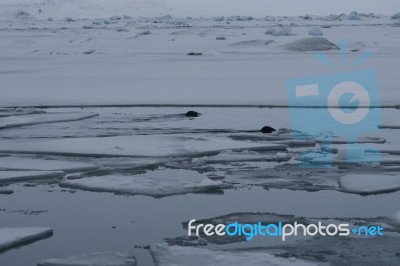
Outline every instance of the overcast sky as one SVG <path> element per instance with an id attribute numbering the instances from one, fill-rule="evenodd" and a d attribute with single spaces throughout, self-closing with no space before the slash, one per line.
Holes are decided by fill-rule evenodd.
<path id="1" fill-rule="evenodd" d="M 261 16 L 268 14 L 273 15 L 300 15 L 304 14 L 319 15 L 328 15 L 332 13 L 348 13 L 355 10 L 359 12 L 367 13 L 372 12 L 379 14 L 391 15 L 400 11 L 400 0 L 311 0 L 170 0 L 167 1 L 173 9 L 177 8 L 186 13 L 192 13 L 195 9 L 201 15 L 212 15 L 221 14 L 226 15 L 233 14 Z"/>

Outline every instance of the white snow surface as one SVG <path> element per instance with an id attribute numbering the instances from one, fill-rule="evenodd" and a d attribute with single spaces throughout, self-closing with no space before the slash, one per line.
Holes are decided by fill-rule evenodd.
<path id="1" fill-rule="evenodd" d="M 398 190 L 400 190 L 400 174 L 396 173 L 391 175 L 387 174 L 351 174 L 344 176 L 340 178 L 340 186 L 344 191 L 352 193 L 365 194 L 371 194 L 391 192 Z"/>
<path id="2" fill-rule="evenodd" d="M 138 135 L 136 136 L 102 137 L 96 138 L 76 138 L 44 140 L 0 140 L 0 153 L 18 153 L 41 154 L 66 155 L 95 156 L 131 156 L 135 157 L 144 156 L 152 157 L 177 156 L 196 156 L 204 154 L 215 153 L 225 150 L 286 150 L 286 145 L 275 144 L 255 143 L 243 141 L 235 141 L 228 138 L 218 137 L 197 138 L 181 136 L 165 135 Z"/>
<path id="3" fill-rule="evenodd" d="M 149 172 L 145 174 L 135 175 L 123 175 L 117 174 L 102 176 L 90 177 L 78 179 L 62 181 L 59 186 L 92 191 L 110 192 L 122 194 L 145 195 L 159 197 L 181 194 L 205 192 L 219 189 L 230 188 L 232 185 L 219 181 L 214 181 L 198 173 L 190 171 L 178 170 L 174 171 L 170 170 L 162 170 L 164 171 Z"/>
<path id="4" fill-rule="evenodd" d="M 13 116 L 4 117 L 0 118 L 0 129 L 15 127 L 27 126 L 39 124 L 50 123 L 64 122 L 82 120 L 88 118 L 94 117 L 99 115 L 95 113 L 42 113 L 40 114 L 33 114 Z"/>
<path id="5" fill-rule="evenodd" d="M 179 104 L 282 105 L 287 106 L 286 81 L 292 78 L 315 76 L 365 69 L 374 69 L 378 77 L 380 105 L 400 105 L 400 96 L 397 90 L 400 49 L 397 21 L 387 17 L 363 17 L 358 20 L 331 20 L 327 17 L 316 17 L 309 21 L 298 17 L 262 17 L 252 20 L 218 21 L 211 19 L 193 19 L 151 16 L 147 18 L 140 17 L 124 18 L 122 13 L 113 12 L 112 8 L 121 2 L 109 1 L 110 9 L 91 8 L 96 15 L 91 19 L 66 22 L 65 17 L 80 18 L 80 12 L 85 12 L 85 4 L 81 1 L 69 1 L 53 0 L 54 5 L 45 5 L 61 14 L 61 18 L 48 21 L 52 13 L 44 8 L 43 14 L 37 14 L 37 10 L 41 5 L 32 5 L 32 1 L 24 1 L 14 5 L 8 0 L 8 4 L 15 7 L 12 15 L 11 8 L 0 8 L 1 12 L 8 12 L 10 19 L 0 20 L 0 57 L 3 63 L 0 67 L 2 86 L 0 106 L 83 105 L 130 104 Z M 348 41 L 346 63 L 342 64 L 339 50 L 326 51 L 328 57 L 336 67 L 332 68 L 317 60 L 314 51 L 287 51 L 284 47 L 289 43 L 309 37 L 308 31 L 311 26 L 322 27 L 326 40 L 337 45 L 342 38 Z M 292 28 L 292 36 L 273 36 L 264 34 L 268 29 Z M 25 9 L 38 19 L 15 19 L 15 12 Z M 373 51 L 373 56 L 358 66 L 353 65 L 367 49 Z M 143 0 L 142 10 L 151 10 L 152 1 Z M 79 9 L 60 8 L 69 4 L 83 7 Z M 122 19 L 112 21 L 105 19 L 118 14 Z M 191 52 L 203 53 L 203 56 L 186 56 Z M 115 31 L 120 27 L 127 28 L 127 32 Z M 226 41 L 216 41 L 216 37 L 225 37 Z M 253 45 L 231 45 L 235 43 L 245 43 Z M 147 30 L 152 32 L 147 35 L 142 35 Z M 38 1 L 44 5 L 48 1 Z M 90 54 L 83 53 L 96 50 Z"/>
<path id="6" fill-rule="evenodd" d="M 112 253 L 96 253 L 80 255 L 76 256 L 72 256 L 64 258 L 57 258 L 45 260 L 39 263 L 38 266 L 135 266 L 137 263 L 135 258 L 132 254 L 128 253 L 120 252 L 116 252 Z"/>
<path id="7" fill-rule="evenodd" d="M 41 228 L 0 228 L 0 251 L 24 244 L 28 242 L 37 240 L 43 238 L 52 234 L 53 230 L 49 228 Z"/>
<path id="8" fill-rule="evenodd" d="M 260 265 L 283 266 L 295 265 L 299 266 L 314 265 L 316 264 L 293 258 L 285 259 L 287 258 L 279 258 L 267 253 L 263 253 L 258 251 L 246 251 L 248 252 L 240 251 L 213 251 L 202 248 L 171 246 L 163 244 L 150 245 L 151 253 L 155 261 L 157 266 L 184 266 L 188 265 L 195 266 L 215 266 L 213 265 L 224 266 Z"/>

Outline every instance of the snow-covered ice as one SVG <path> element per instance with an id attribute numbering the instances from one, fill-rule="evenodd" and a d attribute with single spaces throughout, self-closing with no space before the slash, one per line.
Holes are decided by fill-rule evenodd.
<path id="1" fill-rule="evenodd" d="M 0 228 L 0 251 L 2 251 L 15 247 L 22 245 L 45 238 L 49 237 L 53 234 L 53 230 L 49 228 L 41 228 Z"/>
<path id="2" fill-rule="evenodd" d="M 150 250 L 157 266 L 184 266 L 188 265 L 197 266 L 216 266 L 214 265 L 225 266 L 260 265 L 279 265 L 283 266 L 294 265 L 303 266 L 316 264 L 293 258 L 281 258 L 264 252 L 254 251 L 214 251 L 201 248 L 188 247 L 170 246 L 163 244 L 150 245 Z"/>
<path id="3" fill-rule="evenodd" d="M 247 150 L 274 150 L 283 151 L 286 149 L 286 145 L 277 144 L 253 143 L 242 141 L 235 141 L 228 138 L 219 137 L 206 137 L 202 138 L 179 136 L 161 136 L 138 135 L 134 136 L 105 137 L 101 138 L 75 138 L 63 139 L 41 140 L 0 140 L 0 153 L 7 153 L 47 154 L 65 155 L 86 156 L 129 156 L 134 157 L 145 156 L 166 157 L 171 156 L 175 157 L 180 156 L 198 156 L 204 154 L 214 154 L 224 150 L 232 150 L 236 151 Z"/>
<path id="4" fill-rule="evenodd" d="M 39 263 L 38 266 L 136 266 L 137 262 L 135 258 L 131 253 L 116 252 L 112 253 L 111 252 L 107 253 L 96 253 L 80 255 L 76 256 L 72 256 L 64 258 L 57 258 L 45 260 Z"/>
<path id="5" fill-rule="evenodd" d="M 145 174 L 133 175 L 129 175 L 115 174 L 111 175 L 90 177 L 78 179 L 62 181 L 59 186 L 77 189 L 104 192 L 111 192 L 121 194 L 145 195 L 159 197 L 181 194 L 207 192 L 224 189 L 233 187 L 232 185 L 221 181 L 214 181 L 209 179 L 205 176 L 192 171 L 178 170 L 179 171 L 163 170 L 158 171 L 151 171 Z"/>
<path id="6" fill-rule="evenodd" d="M 285 45 L 285 48 L 291 51 L 303 52 L 308 51 L 322 51 L 337 50 L 339 49 L 336 45 L 325 38 L 321 37 L 311 37 L 309 38 L 305 38 L 298 40 L 292 42 Z"/>
<path id="7" fill-rule="evenodd" d="M 323 34 L 323 33 L 320 27 L 314 27 L 310 28 L 308 32 L 310 34 L 308 35 L 315 36 L 322 36 Z"/>
<path id="8" fill-rule="evenodd" d="M 61 122 L 76 121 L 98 116 L 98 114 L 94 113 L 43 113 L 39 114 L 32 114 L 13 116 L 4 117 L 0 118 L 0 129 L 16 127 L 28 126 L 32 125 L 48 123 L 56 123 Z"/>
<path id="9" fill-rule="evenodd" d="M 343 191 L 364 195 L 373 194 L 393 192 L 393 191 L 400 190 L 400 175 L 396 173 L 392 174 L 380 174 L 352 174 L 346 175 L 340 178 L 340 186 Z"/>

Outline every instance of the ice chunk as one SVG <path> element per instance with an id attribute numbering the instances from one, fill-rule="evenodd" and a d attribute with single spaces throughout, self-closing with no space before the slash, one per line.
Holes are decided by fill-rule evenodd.
<path id="1" fill-rule="evenodd" d="M 313 27 L 309 29 L 308 34 L 312 36 L 322 36 L 323 34 L 322 30 L 318 27 Z"/>
<path id="2" fill-rule="evenodd" d="M 98 113 L 44 113 L 42 114 L 33 114 L 18 116 L 6 117 L 0 118 L 0 129 L 16 127 L 28 126 L 33 125 L 47 123 L 54 123 L 72 121 L 76 121 L 98 116 Z"/>
<path id="3" fill-rule="evenodd" d="M 130 253 L 115 252 L 113 253 L 100 253 L 86 254 L 77 256 L 73 256 L 65 258 L 60 258 L 50 259 L 40 262 L 37 266 L 133 266 L 137 265 L 135 257 Z"/>
<path id="4" fill-rule="evenodd" d="M 76 20 L 70 17 L 66 17 L 65 20 L 67 22 L 75 22 Z"/>
<path id="5" fill-rule="evenodd" d="M 396 13 L 390 18 L 395 19 L 400 19 L 400 12 Z"/>
<path id="6" fill-rule="evenodd" d="M 219 22 L 220 22 L 224 21 L 224 17 L 222 16 L 218 16 L 220 17 L 214 17 L 214 21 Z"/>
<path id="7" fill-rule="evenodd" d="M 278 144 L 254 143 L 243 141 L 237 141 L 227 138 L 217 137 L 191 138 L 191 137 L 168 135 L 138 135 L 134 136 L 128 136 L 89 138 L 50 139 L 32 140 L 0 140 L 0 153 L 42 154 L 61 155 L 105 157 L 110 156 L 124 156 L 135 157 L 142 156 L 146 157 L 197 156 L 217 153 L 224 150 L 231 150 L 235 151 L 248 150 L 271 150 L 282 151 L 286 150 L 286 145 Z"/>
<path id="8" fill-rule="evenodd" d="M 363 195 L 392 192 L 400 190 L 400 174 L 380 174 L 352 174 L 341 177 L 339 182 L 342 189 L 347 192 L 359 194 Z"/>
<path id="9" fill-rule="evenodd" d="M 63 177 L 65 173 L 61 171 L 0 171 L 0 184 L 3 183 L 19 182 L 24 181 L 28 181 L 39 180 L 48 179 L 61 178 Z"/>
<path id="10" fill-rule="evenodd" d="M 292 32 L 292 28 L 288 27 L 289 28 L 284 28 L 280 30 L 272 32 L 272 35 L 275 36 L 289 36 L 293 35 Z"/>
<path id="11" fill-rule="evenodd" d="M 57 160 L 35 159 L 30 158 L 8 157 L 0 157 L 0 170 L 7 170 L 7 171 L 11 170 L 15 171 L 16 170 L 27 170 L 36 171 L 40 170 L 45 171 L 57 171 L 72 172 L 93 170 L 98 168 L 97 166 L 90 164 L 78 162 L 73 162 Z"/>
<path id="12" fill-rule="evenodd" d="M 309 37 L 311 38 L 306 38 L 294 41 L 285 45 L 286 50 L 302 52 L 307 51 L 320 51 L 337 50 L 339 49 L 336 45 L 329 41 L 325 38 L 321 37 Z"/>
<path id="13" fill-rule="evenodd" d="M 280 258 L 264 252 L 256 251 L 213 251 L 202 248 L 188 247 L 170 246 L 162 244 L 151 245 L 150 250 L 151 254 L 156 264 L 160 266 L 184 266 L 188 265 L 195 266 L 212 266 L 216 265 L 220 266 L 263 265 L 282 265 L 280 266 L 293 265 L 301 266 L 310 265 L 316 265 L 305 261 L 293 258 Z"/>
<path id="14" fill-rule="evenodd" d="M 236 42 L 231 44 L 231 46 L 243 47 L 250 46 L 264 46 L 268 45 L 274 41 L 270 40 L 262 40 L 258 39 L 256 40 L 252 40 Z"/>
<path id="15" fill-rule="evenodd" d="M 102 176 L 90 177 L 73 180 L 67 180 L 60 183 L 60 186 L 65 187 L 92 191 L 109 192 L 120 194 L 145 195 L 159 197 L 181 194 L 207 192 L 215 190 L 219 190 L 232 187 L 232 185 L 219 181 L 212 181 L 205 176 L 193 171 L 181 170 L 163 170 L 161 171 L 152 171 L 145 174 L 135 175 L 127 175 L 117 174 Z"/>
<path id="16" fill-rule="evenodd" d="M 83 54 L 88 54 L 86 55 L 90 54 L 93 54 L 96 50 L 97 49 L 92 49 L 90 50 L 84 51 Z"/>
<path id="17" fill-rule="evenodd" d="M 286 153 L 282 153 L 278 152 L 277 154 L 263 154 L 255 152 L 248 151 L 236 152 L 229 151 L 225 151 L 225 152 L 220 153 L 217 155 L 210 157 L 203 158 L 202 160 L 206 162 L 207 163 L 215 163 L 234 162 L 257 161 L 286 161 L 291 159 L 290 155 Z"/>
<path id="18" fill-rule="evenodd" d="M 53 234 L 53 230 L 49 228 L 0 228 L 0 251 L 2 251 L 31 242 L 45 238 L 49 237 Z"/>
<path id="19" fill-rule="evenodd" d="M 128 32 L 129 31 L 126 27 L 120 26 L 119 26 L 114 29 L 118 32 Z"/>
<path id="20" fill-rule="evenodd" d="M 114 20 L 119 20 L 122 18 L 118 15 L 115 15 L 113 16 L 108 19 L 113 20 L 116 21 Z"/>
<path id="21" fill-rule="evenodd" d="M 16 14 L 16 18 L 19 19 L 32 19 L 35 18 L 28 13 L 29 12 L 24 11 L 20 11 Z"/>
<path id="22" fill-rule="evenodd" d="M 359 14 L 355 11 L 354 11 L 350 13 L 348 17 L 348 20 L 360 20 L 360 18 Z"/>

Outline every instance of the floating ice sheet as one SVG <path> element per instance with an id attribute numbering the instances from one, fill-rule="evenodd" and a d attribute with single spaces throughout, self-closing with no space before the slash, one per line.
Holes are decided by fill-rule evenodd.
<path id="1" fill-rule="evenodd" d="M 60 258 L 50 259 L 40 262 L 37 266 L 135 266 L 137 263 L 135 257 L 129 253 L 116 252 L 112 253 L 97 253 L 81 255 L 64 258 Z"/>
<path id="2" fill-rule="evenodd" d="M 151 171 L 145 174 L 135 175 L 128 175 L 116 174 L 103 176 L 89 177 L 80 179 L 63 181 L 59 186 L 92 191 L 109 192 L 120 194 L 147 195 L 149 196 L 160 197 L 180 194 L 195 193 L 205 193 L 232 187 L 232 185 L 219 181 L 214 181 L 209 179 L 205 176 L 193 171 L 181 170 L 163 170 L 159 171 Z"/>
<path id="3" fill-rule="evenodd" d="M 0 228 L 0 251 L 2 251 L 34 241 L 51 236 L 53 232 L 53 230 L 49 228 Z"/>
<path id="4" fill-rule="evenodd" d="M 113 137 L 91 138 L 77 138 L 46 140 L 0 140 L 0 153 L 42 154 L 63 155 L 88 156 L 126 156 L 137 157 L 190 156 L 196 156 L 217 153 L 224 150 L 232 150 L 236 151 L 247 150 L 286 150 L 286 145 L 278 144 L 274 144 L 252 143 L 244 141 L 235 141 L 228 138 L 218 137 L 195 138 L 182 136 L 137 135 L 139 136 L 125 136 Z"/>
<path id="5" fill-rule="evenodd" d="M 352 174 L 346 175 L 340 178 L 340 185 L 341 189 L 347 192 L 359 194 L 363 195 L 392 192 L 400 190 L 400 174 L 395 173 L 390 175 L 388 174 L 380 174 Z"/>
<path id="6" fill-rule="evenodd" d="M 279 265 L 283 266 L 290 265 L 296 265 L 300 266 L 311 265 L 315 265 L 315 264 L 292 258 L 287 259 L 285 258 L 279 258 L 273 255 L 267 253 L 254 251 L 236 251 L 232 252 L 228 251 L 213 251 L 202 248 L 172 246 L 157 244 L 151 246 L 150 250 L 156 264 L 160 266 L 183 266 L 187 265 L 196 266 L 212 266 L 217 265 L 221 266 L 250 265 Z"/>

